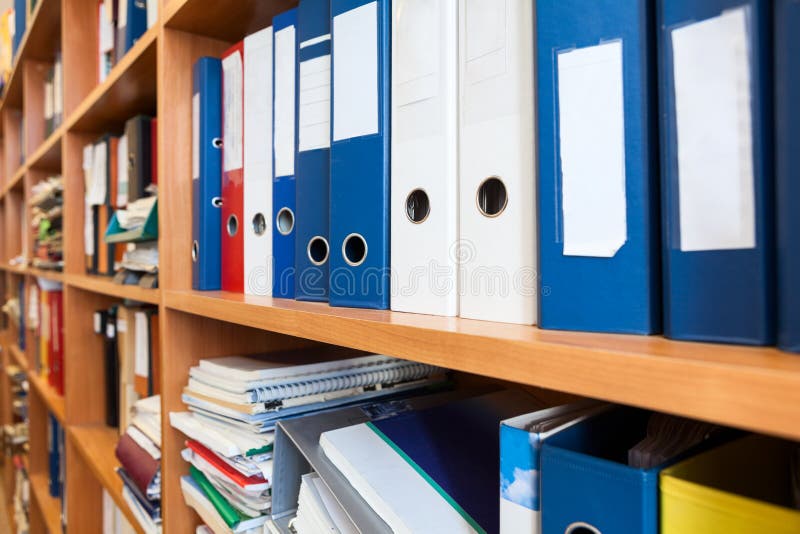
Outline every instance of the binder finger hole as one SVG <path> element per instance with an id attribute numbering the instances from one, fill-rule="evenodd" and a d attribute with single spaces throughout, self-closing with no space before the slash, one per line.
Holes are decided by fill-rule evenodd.
<path id="1" fill-rule="evenodd" d="M 419 224 L 423 222 L 427 219 L 430 212 L 430 204 L 428 195 L 423 189 L 414 189 L 408 196 L 406 200 L 406 214 L 408 218 L 412 223 Z"/>
<path id="2" fill-rule="evenodd" d="M 252 225 L 253 223 L 253 230 L 256 235 L 260 236 L 264 234 L 266 230 L 266 221 L 264 215 L 261 213 L 257 213 L 253 218 Z"/>
<path id="3" fill-rule="evenodd" d="M 322 265 L 327 261 L 329 253 L 329 246 L 327 240 L 320 236 L 316 236 L 309 241 L 307 249 L 307 253 L 310 260 L 314 265 Z"/>
<path id="4" fill-rule="evenodd" d="M 213 197 L 211 201 L 212 205 L 213 206 L 217 208 L 221 208 L 223 204 L 222 199 L 221 197 Z"/>
<path id="5" fill-rule="evenodd" d="M 477 197 L 477 205 L 479 210 L 484 216 L 493 218 L 498 216 L 505 210 L 508 200 L 506 187 L 502 181 L 497 177 L 493 176 L 484 180 L 478 188 Z"/>
<path id="6" fill-rule="evenodd" d="M 583 522 L 576 522 L 567 526 L 565 530 L 565 534 L 602 534 L 600 530 L 593 526 L 587 523 Z"/>
<path id="7" fill-rule="evenodd" d="M 354 233 L 346 237 L 343 243 L 342 251 L 345 261 L 350 265 L 355 267 L 360 265 L 365 261 L 368 251 L 366 240 L 360 234 Z"/>
<path id="8" fill-rule="evenodd" d="M 229 215 L 226 225 L 228 235 L 232 237 L 235 236 L 238 230 L 238 218 L 234 215 Z"/>
<path id="9" fill-rule="evenodd" d="M 223 144 L 222 138 L 216 137 L 212 139 L 212 145 L 213 147 L 218 149 L 222 148 L 222 144 Z"/>
<path id="10" fill-rule="evenodd" d="M 199 251 L 199 244 L 197 240 L 194 240 L 192 244 L 191 253 L 192 261 L 196 263 L 198 261 Z"/>
<path id="11" fill-rule="evenodd" d="M 295 222 L 294 215 L 291 209 L 285 207 L 278 211 L 276 218 L 276 226 L 279 232 L 283 235 L 289 235 L 293 230 L 294 224 Z"/>

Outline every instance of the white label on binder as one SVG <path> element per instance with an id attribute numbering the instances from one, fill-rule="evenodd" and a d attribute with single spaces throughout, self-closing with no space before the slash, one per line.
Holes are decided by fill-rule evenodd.
<path id="1" fill-rule="evenodd" d="M 330 147 L 330 54 L 300 62 L 299 73 L 299 120 L 299 142 L 298 151 L 305 151 Z"/>
<path id="2" fill-rule="evenodd" d="M 194 93 L 192 100 L 192 175 L 193 179 L 199 179 L 200 171 L 200 153 L 201 149 L 200 144 L 200 126 L 199 122 L 200 118 L 200 112 L 199 108 L 200 104 L 200 93 Z"/>
<path id="3" fill-rule="evenodd" d="M 569 256 L 613 257 L 627 240 L 625 164 L 624 100 L 623 94 L 622 41 L 614 42 L 558 53 L 558 82 L 560 153 L 562 177 L 563 254 Z"/>
<path id="4" fill-rule="evenodd" d="M 144 312 L 136 312 L 134 317 L 135 323 L 135 339 L 134 362 L 134 369 L 135 375 L 145 377 L 149 376 L 149 327 L 149 316 Z"/>
<path id="5" fill-rule="evenodd" d="M 275 66 L 274 147 L 275 177 L 294 176 L 295 120 L 295 27 L 290 26 L 275 33 Z"/>
<path id="6" fill-rule="evenodd" d="M 333 40 L 332 44 L 333 62 L 333 137 L 334 141 L 378 133 L 378 67 L 377 2 L 374 1 L 333 17 Z"/>
<path id="7" fill-rule="evenodd" d="M 470 84 L 479 82 L 489 78 L 501 75 L 506 72 L 507 20 L 507 0 L 466 0 L 465 5 L 466 27 L 466 64 L 465 81 Z"/>
<path id="8" fill-rule="evenodd" d="M 127 135 L 123 134 L 119 139 L 117 150 L 117 167 L 118 181 L 116 205 L 117 208 L 123 208 L 127 205 L 128 201 L 129 175 L 128 177 L 128 146 Z"/>
<path id="9" fill-rule="evenodd" d="M 234 52 L 222 60 L 223 80 L 223 130 L 223 171 L 229 171 L 242 168 L 243 150 L 242 146 L 243 140 L 243 73 L 242 58 L 240 52 Z"/>
<path id="10" fill-rule="evenodd" d="M 751 105 L 750 52 L 748 46 L 748 8 L 741 7 L 707 20 L 672 30 L 677 138 L 680 237 L 680 250 L 685 251 L 747 249 L 756 247 L 753 151 Z"/>
<path id="11" fill-rule="evenodd" d="M 396 11 L 396 18 L 393 29 L 396 33 L 396 49 L 394 57 L 397 62 L 394 74 L 395 78 L 392 96 L 396 107 L 403 106 L 428 99 L 437 95 L 439 88 L 439 61 L 441 54 L 442 41 L 439 32 L 441 25 L 440 7 L 438 3 L 427 0 L 403 0 L 401 5 Z"/>

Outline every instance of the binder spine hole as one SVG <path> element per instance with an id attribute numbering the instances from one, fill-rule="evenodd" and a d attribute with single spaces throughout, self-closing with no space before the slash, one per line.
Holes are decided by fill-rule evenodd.
<path id="1" fill-rule="evenodd" d="M 199 244 L 197 240 L 194 240 L 192 244 L 191 253 L 192 261 L 196 263 L 198 261 L 199 253 Z"/>
<path id="2" fill-rule="evenodd" d="M 252 225 L 253 223 L 253 230 L 256 235 L 259 236 L 263 235 L 266 231 L 266 219 L 262 213 L 257 213 L 253 218 Z"/>
<path id="3" fill-rule="evenodd" d="M 342 251 L 345 261 L 350 265 L 355 267 L 361 265 L 366 259 L 368 250 L 367 243 L 362 235 L 354 233 L 347 236 L 344 241 L 342 247 Z"/>
<path id="4" fill-rule="evenodd" d="M 293 211 L 286 207 L 280 209 L 276 217 L 276 226 L 281 235 L 289 235 L 293 230 L 295 221 Z"/>
<path id="5" fill-rule="evenodd" d="M 477 195 L 477 205 L 479 210 L 484 216 L 492 218 L 499 216 L 505 209 L 508 202 L 507 191 L 503 182 L 497 176 L 492 176 L 483 181 L 478 188 Z"/>
<path id="6" fill-rule="evenodd" d="M 211 201 L 212 205 L 213 206 L 217 208 L 221 208 L 223 204 L 222 198 L 220 197 L 213 197 Z"/>
<path id="7" fill-rule="evenodd" d="M 229 215 L 226 226 L 228 235 L 232 237 L 235 236 L 238 230 L 238 218 L 234 215 Z"/>
<path id="8" fill-rule="evenodd" d="M 587 523 L 583 522 L 576 522 L 567 526 L 565 530 L 565 534 L 602 534 L 600 530 L 593 526 Z"/>
<path id="9" fill-rule="evenodd" d="M 222 138 L 216 137 L 212 139 L 212 146 L 217 149 L 221 149 L 223 143 Z"/>
<path id="10" fill-rule="evenodd" d="M 327 240 L 320 236 L 315 236 L 308 242 L 307 253 L 310 260 L 313 264 L 319 266 L 325 264 L 328 258 L 329 252 L 329 246 Z"/>
<path id="11" fill-rule="evenodd" d="M 411 223 L 420 224 L 428 218 L 430 211 L 430 204 L 428 194 L 422 189 L 414 189 L 408 196 L 406 200 L 406 214 Z"/>

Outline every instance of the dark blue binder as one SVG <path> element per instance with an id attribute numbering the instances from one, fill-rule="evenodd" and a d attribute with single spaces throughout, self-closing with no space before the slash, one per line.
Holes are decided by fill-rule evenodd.
<path id="1" fill-rule="evenodd" d="M 49 492 L 51 496 L 57 498 L 61 496 L 59 480 L 60 467 L 59 442 L 60 425 L 57 420 L 52 414 L 48 414 L 49 423 L 48 448 L 49 482 Z"/>
<path id="2" fill-rule="evenodd" d="M 658 13 L 660 72 L 662 205 L 664 228 L 664 334 L 675 339 L 762 345 L 774 343 L 775 337 L 775 307 L 773 164 L 772 104 L 771 3 L 765 0 L 660 0 Z M 708 20 L 740 7 L 746 8 L 748 50 L 750 57 L 753 189 L 755 224 L 755 247 L 720 250 L 681 251 L 677 126 L 672 32 L 688 24 Z"/>
<path id="3" fill-rule="evenodd" d="M 23 37 L 26 31 L 26 8 L 27 0 L 14 0 L 14 24 L 15 32 L 12 39 L 12 64 L 16 55 Z"/>
<path id="4" fill-rule="evenodd" d="M 776 0 L 775 5 L 775 49 L 776 163 L 778 306 L 778 345 L 785 350 L 800 352 L 800 211 L 797 204 L 800 194 L 800 58 L 800 3 L 796 0 Z"/>
<path id="5" fill-rule="evenodd" d="M 384 309 L 389 308 L 390 268 L 389 258 L 390 202 L 390 129 L 391 3 L 387 0 L 331 0 L 332 28 L 332 54 L 331 171 L 330 233 L 331 237 L 330 280 L 330 305 L 339 306 Z M 372 36 L 365 26 L 373 25 L 377 43 L 355 42 L 351 32 L 337 45 L 337 21 L 349 17 L 366 28 L 355 34 L 367 39 Z M 364 61 L 377 61 L 377 65 L 365 65 L 358 69 L 346 69 L 350 76 L 337 77 L 337 62 L 350 63 Z M 353 116 L 366 116 L 371 119 L 353 128 Z M 376 47 L 376 58 L 363 57 L 361 50 Z M 362 91 L 372 93 L 369 98 L 351 97 Z M 371 67 L 375 69 L 375 78 L 371 79 Z"/>
<path id="6" fill-rule="evenodd" d="M 297 103 L 296 85 L 297 75 L 297 9 L 291 9 L 274 17 L 273 24 L 275 34 L 273 90 L 275 112 L 273 116 L 274 167 L 275 171 L 273 182 L 273 209 L 274 213 L 273 238 L 273 262 L 274 268 L 272 296 L 280 298 L 295 298 L 295 242 L 296 182 L 295 177 L 296 155 L 295 130 Z M 287 131 L 278 116 L 283 110 L 292 110 L 291 131 Z M 285 93 L 284 77 L 291 77 L 291 85 L 294 89 L 291 94 Z M 291 154 L 288 150 L 286 143 L 291 143 Z"/>
<path id="7" fill-rule="evenodd" d="M 296 162 L 295 283 L 295 296 L 296 300 L 328 302 L 329 258 L 330 254 L 329 229 L 330 134 L 328 125 L 330 118 L 330 4 L 328 0 L 300 0 L 297 10 L 298 73 L 296 87 L 297 95 L 296 134 L 297 158 Z"/>
<path id="8" fill-rule="evenodd" d="M 126 26 L 120 42 L 121 48 L 117 53 L 117 61 L 119 61 L 134 45 L 137 40 L 144 34 L 147 29 L 147 0 L 127 0 L 125 3 L 127 10 Z"/>
<path id="9" fill-rule="evenodd" d="M 537 2 L 538 105 L 539 137 L 540 289 L 540 324 L 541 328 L 646 334 L 657 333 L 661 328 L 661 278 L 658 191 L 658 153 L 654 3 L 650 0 L 625 1 L 621 0 L 548 0 Z M 627 239 L 612 257 L 565 255 L 564 212 L 562 201 L 562 161 L 560 155 L 560 109 L 558 69 L 559 54 L 615 41 L 621 42 L 624 104 L 624 160 Z"/>
<path id="10" fill-rule="evenodd" d="M 193 72 L 193 208 L 192 233 L 193 289 L 202 290 L 219 290 L 221 286 L 221 164 L 221 60 L 210 57 L 200 57 L 195 64 Z"/>

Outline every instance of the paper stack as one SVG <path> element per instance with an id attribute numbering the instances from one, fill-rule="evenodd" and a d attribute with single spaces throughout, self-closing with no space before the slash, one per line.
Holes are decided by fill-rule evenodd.
<path id="1" fill-rule="evenodd" d="M 116 472 L 123 482 L 123 496 L 144 531 L 149 534 L 161 533 L 161 474 L 160 470 L 161 452 L 160 412 L 160 396 L 152 396 L 138 401 L 133 405 L 131 423 L 119 440 L 116 450 L 116 455 L 122 465 Z"/>
<path id="2" fill-rule="evenodd" d="M 189 382 L 182 396 L 190 411 L 170 413 L 170 424 L 189 438 L 182 456 L 190 463 L 190 475 L 182 479 L 181 484 L 186 504 L 196 510 L 207 526 L 217 534 L 260 532 L 271 508 L 272 456 L 275 424 L 279 420 L 404 392 L 429 385 L 442 379 L 445 373 L 439 368 L 380 355 L 373 355 L 333 361 L 323 356 L 295 354 L 267 355 L 264 360 L 235 356 L 203 360 L 190 370 Z"/>

